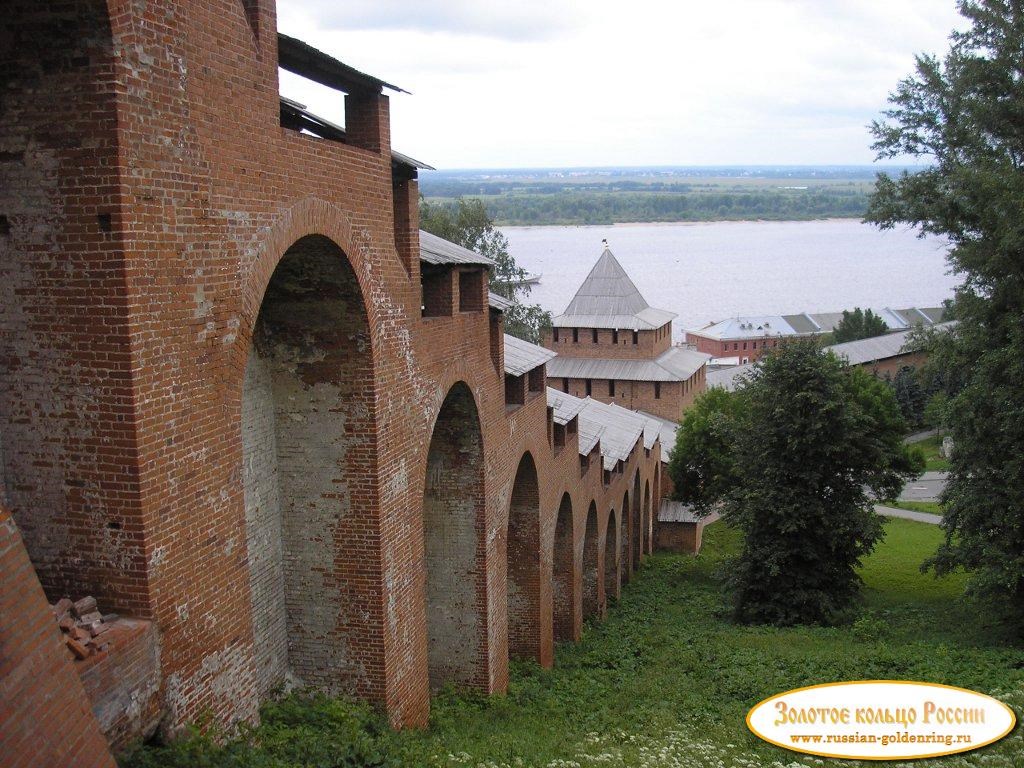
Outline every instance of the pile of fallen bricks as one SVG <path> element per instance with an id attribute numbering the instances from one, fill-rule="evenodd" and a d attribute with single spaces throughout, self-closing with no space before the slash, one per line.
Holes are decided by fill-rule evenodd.
<path id="1" fill-rule="evenodd" d="M 98 611 L 96 599 L 91 596 L 87 596 L 75 601 L 63 598 L 51 606 L 56 620 L 64 637 L 65 644 L 76 659 L 82 660 L 107 649 L 109 644 L 104 635 L 119 617 L 115 614 L 102 614 Z"/>

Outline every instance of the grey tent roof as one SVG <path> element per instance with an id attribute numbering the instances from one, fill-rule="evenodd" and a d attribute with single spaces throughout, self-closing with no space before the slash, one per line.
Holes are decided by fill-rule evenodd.
<path id="1" fill-rule="evenodd" d="M 494 262 L 489 258 L 420 229 L 420 259 L 424 262 L 436 265 L 445 265 L 458 264 L 491 266 Z"/>
<path id="2" fill-rule="evenodd" d="M 628 275 L 609 249 L 606 248 L 578 290 L 563 314 L 554 318 L 552 322 L 555 327 L 571 327 L 652 330 L 661 327 L 677 316 L 673 313 L 650 307 Z"/>
<path id="3" fill-rule="evenodd" d="M 559 355 L 548 364 L 548 375 L 552 377 L 603 379 L 612 379 L 626 381 L 671 382 L 683 381 L 690 378 L 710 359 L 710 355 L 682 347 L 672 347 L 653 360 L 572 358 Z"/>
<path id="4" fill-rule="evenodd" d="M 505 372 L 514 376 L 521 376 L 538 367 L 542 366 L 558 354 L 545 348 L 517 338 L 508 334 L 504 334 L 504 368 Z"/>

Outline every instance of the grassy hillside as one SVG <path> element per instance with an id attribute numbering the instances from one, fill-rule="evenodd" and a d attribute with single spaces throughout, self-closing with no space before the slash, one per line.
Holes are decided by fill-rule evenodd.
<path id="1" fill-rule="evenodd" d="M 222 748 L 202 739 L 139 753 L 127 764 L 140 766 L 545 766 L 552 768 L 599 766 L 815 766 L 823 761 L 775 748 L 753 737 L 744 726 L 746 710 L 767 695 L 803 685 L 846 679 L 903 678 L 954 684 L 996 694 L 1020 711 L 1024 703 L 1024 650 L 1003 644 L 994 625 L 959 600 L 964 581 L 957 576 L 938 580 L 918 572 L 919 563 L 933 551 L 943 533 L 937 527 L 893 519 L 886 524 L 887 539 L 864 564 L 865 600 L 861 617 L 846 627 L 780 629 L 736 626 L 724 615 L 718 577 L 724 558 L 739 547 L 736 534 L 719 523 L 707 529 L 703 554 L 696 558 L 662 554 L 649 559 L 605 622 L 588 627 L 583 642 L 559 648 L 555 670 L 544 671 L 531 664 L 516 664 L 508 695 L 489 698 L 446 691 L 434 701 L 430 729 L 394 734 L 366 706 L 295 696 L 265 708 L 263 725 Z M 934 761 L 936 766 L 1020 767 L 1024 740 L 1020 728 L 1008 738 L 981 751 Z"/>

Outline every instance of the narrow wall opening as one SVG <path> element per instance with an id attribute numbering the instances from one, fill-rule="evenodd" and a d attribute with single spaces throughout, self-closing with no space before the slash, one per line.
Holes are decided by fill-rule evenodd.
<path id="1" fill-rule="evenodd" d="M 571 499 L 568 493 L 563 493 L 557 516 L 553 546 L 552 603 L 554 640 L 565 641 L 574 639 L 574 601 L 573 597 L 574 585 L 574 551 L 573 512 Z"/>
<path id="2" fill-rule="evenodd" d="M 600 612 L 598 582 L 599 577 L 598 564 L 598 524 L 596 503 L 591 502 L 587 515 L 583 545 L 582 570 L 582 602 L 584 619 L 597 614 Z"/>
<path id="3" fill-rule="evenodd" d="M 618 600 L 620 596 L 619 563 L 618 550 L 618 530 L 617 517 L 614 509 L 610 509 L 608 515 L 606 530 L 606 538 L 604 554 L 604 587 L 606 601 Z"/>
<path id="4" fill-rule="evenodd" d="M 426 577 L 426 611 L 428 646 L 428 668 L 431 687 L 436 689 L 448 682 L 464 685 L 483 684 L 478 675 L 482 670 L 484 595 L 483 581 L 485 576 L 480 545 L 484 514 L 484 465 L 478 413 L 472 394 L 466 384 L 458 383 L 451 389 L 437 417 L 428 452 L 423 504 Z"/>
<path id="5" fill-rule="evenodd" d="M 515 477 L 509 511 L 506 559 L 507 565 L 507 605 L 509 654 L 517 658 L 540 658 L 540 504 L 536 466 L 531 455 L 527 453 L 521 459 Z"/>

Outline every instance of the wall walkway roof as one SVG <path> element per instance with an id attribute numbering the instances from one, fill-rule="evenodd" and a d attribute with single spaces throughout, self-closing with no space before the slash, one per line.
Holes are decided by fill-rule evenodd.
<path id="1" fill-rule="evenodd" d="M 555 357 L 557 353 L 508 334 L 504 334 L 504 369 L 506 373 L 515 376 L 521 376 L 538 367 L 542 366 L 548 361 Z"/>
<path id="2" fill-rule="evenodd" d="M 458 264 L 491 266 L 494 262 L 489 258 L 466 248 L 446 240 L 423 230 L 420 230 L 420 260 L 427 263 L 437 265 L 447 265 Z"/>

